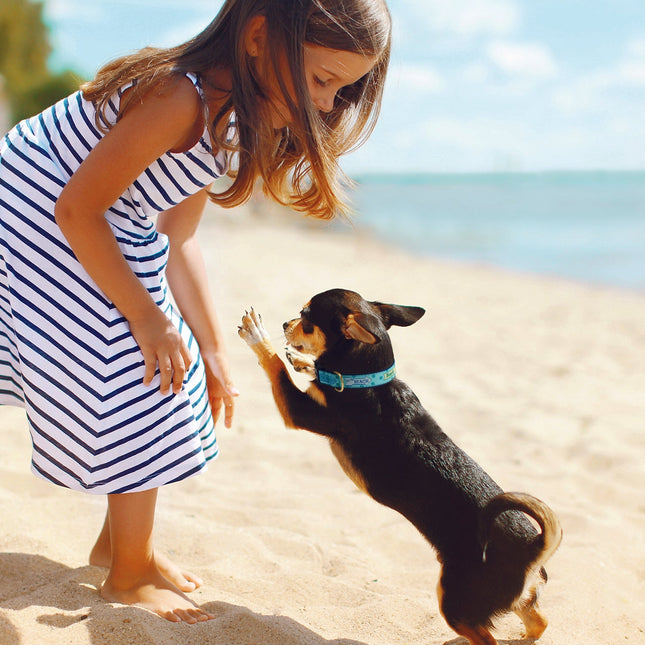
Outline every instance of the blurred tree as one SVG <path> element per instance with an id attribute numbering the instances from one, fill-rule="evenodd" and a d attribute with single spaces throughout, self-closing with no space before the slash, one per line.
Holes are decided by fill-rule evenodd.
<path id="1" fill-rule="evenodd" d="M 48 30 L 43 20 L 43 3 L 30 0 L 0 0 L 0 75 L 4 77 L 4 91 L 9 104 L 10 120 L 15 123 L 21 119 L 33 115 L 77 89 L 81 79 L 69 70 L 55 75 L 49 70 L 47 62 L 51 49 Z"/>

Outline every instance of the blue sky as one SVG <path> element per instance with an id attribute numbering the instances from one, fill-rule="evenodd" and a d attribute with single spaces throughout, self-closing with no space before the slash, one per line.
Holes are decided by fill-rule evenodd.
<path id="1" fill-rule="evenodd" d="M 369 143 L 343 161 L 347 172 L 453 172 L 532 171 L 565 169 L 645 169 L 645 2 L 641 0 L 388 0 L 394 23 L 394 54 L 380 121 Z M 221 3 L 216 0 L 45 0 L 45 10 L 55 48 L 54 65 L 69 66 L 90 75 L 106 61 L 148 44 L 163 46 L 181 43 L 208 25 Z"/>

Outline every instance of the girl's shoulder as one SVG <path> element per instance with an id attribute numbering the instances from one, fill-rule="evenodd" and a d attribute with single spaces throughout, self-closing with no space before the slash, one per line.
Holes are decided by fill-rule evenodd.
<path id="1" fill-rule="evenodd" d="M 196 110 L 203 105 L 203 92 L 201 88 L 201 82 L 198 75 L 191 73 L 173 75 L 157 84 L 148 87 L 136 102 L 144 102 L 157 99 L 172 102 L 173 106 L 192 108 Z M 136 79 L 121 87 L 118 93 L 121 105 L 129 109 L 128 95 L 139 85 Z"/>
<path id="2" fill-rule="evenodd" d="M 201 135 L 205 124 L 203 99 L 193 80 L 185 75 L 177 75 L 166 79 L 160 83 L 147 87 L 143 93 L 129 94 L 135 90 L 136 82 L 129 87 L 124 86 L 120 99 L 119 117 L 113 129 L 123 131 L 126 123 L 131 124 L 128 129 L 138 130 L 140 141 L 145 131 L 154 141 L 165 141 L 171 145 L 165 149 L 174 152 L 182 152 L 191 148 Z"/>
<path id="3" fill-rule="evenodd" d="M 158 105 L 164 107 L 173 121 L 191 121 L 198 120 L 203 112 L 203 98 L 198 77 L 193 74 L 178 74 L 150 87 L 143 94 L 133 96 L 133 101 L 128 100 L 128 94 L 133 91 L 137 85 L 136 81 L 129 83 L 121 88 L 119 94 L 121 109 L 119 116 L 121 119 L 127 112 L 142 106 Z"/>
<path id="4" fill-rule="evenodd" d="M 166 102 L 169 115 L 174 119 L 192 123 L 192 127 L 188 131 L 186 137 L 175 147 L 170 151 L 175 153 L 187 151 L 192 148 L 202 135 L 206 124 L 203 95 L 199 81 L 199 77 L 193 74 L 185 74 L 172 78 L 164 87 L 160 88 L 158 96 Z"/>

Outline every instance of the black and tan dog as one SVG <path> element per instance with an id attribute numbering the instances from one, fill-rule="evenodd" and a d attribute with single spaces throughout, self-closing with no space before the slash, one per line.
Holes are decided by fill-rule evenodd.
<path id="1" fill-rule="evenodd" d="M 398 511 L 414 524 L 434 547 L 442 567 L 438 590 L 441 612 L 450 626 L 474 645 L 494 645 L 496 641 L 490 631 L 494 617 L 514 610 L 525 624 L 527 638 L 538 639 L 548 623 L 537 607 L 538 589 L 547 581 L 543 565 L 559 545 L 562 533 L 557 517 L 545 504 L 530 495 L 504 492 L 479 465 L 452 442 L 427 412 L 409 387 L 395 377 L 393 350 L 387 331 L 392 325 L 409 326 L 424 314 L 424 309 L 369 302 L 356 293 L 336 288 L 314 296 L 302 310 L 299 318 L 284 324 L 288 357 L 297 370 L 311 372 L 316 378 L 305 393 L 293 384 L 286 367 L 274 349 L 258 315 L 253 311 L 245 315 L 238 333 L 252 347 L 271 382 L 274 399 L 287 427 L 304 429 L 328 437 L 334 454 L 349 477 L 375 500 Z M 542 530 L 538 532 L 525 514 L 534 518 Z"/>

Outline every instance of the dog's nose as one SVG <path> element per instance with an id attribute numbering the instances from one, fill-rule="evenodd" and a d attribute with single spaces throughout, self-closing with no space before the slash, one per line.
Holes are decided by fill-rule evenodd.
<path id="1" fill-rule="evenodd" d="M 283 330 L 286 331 L 289 325 L 289 322 L 284 322 L 283 325 Z"/>

